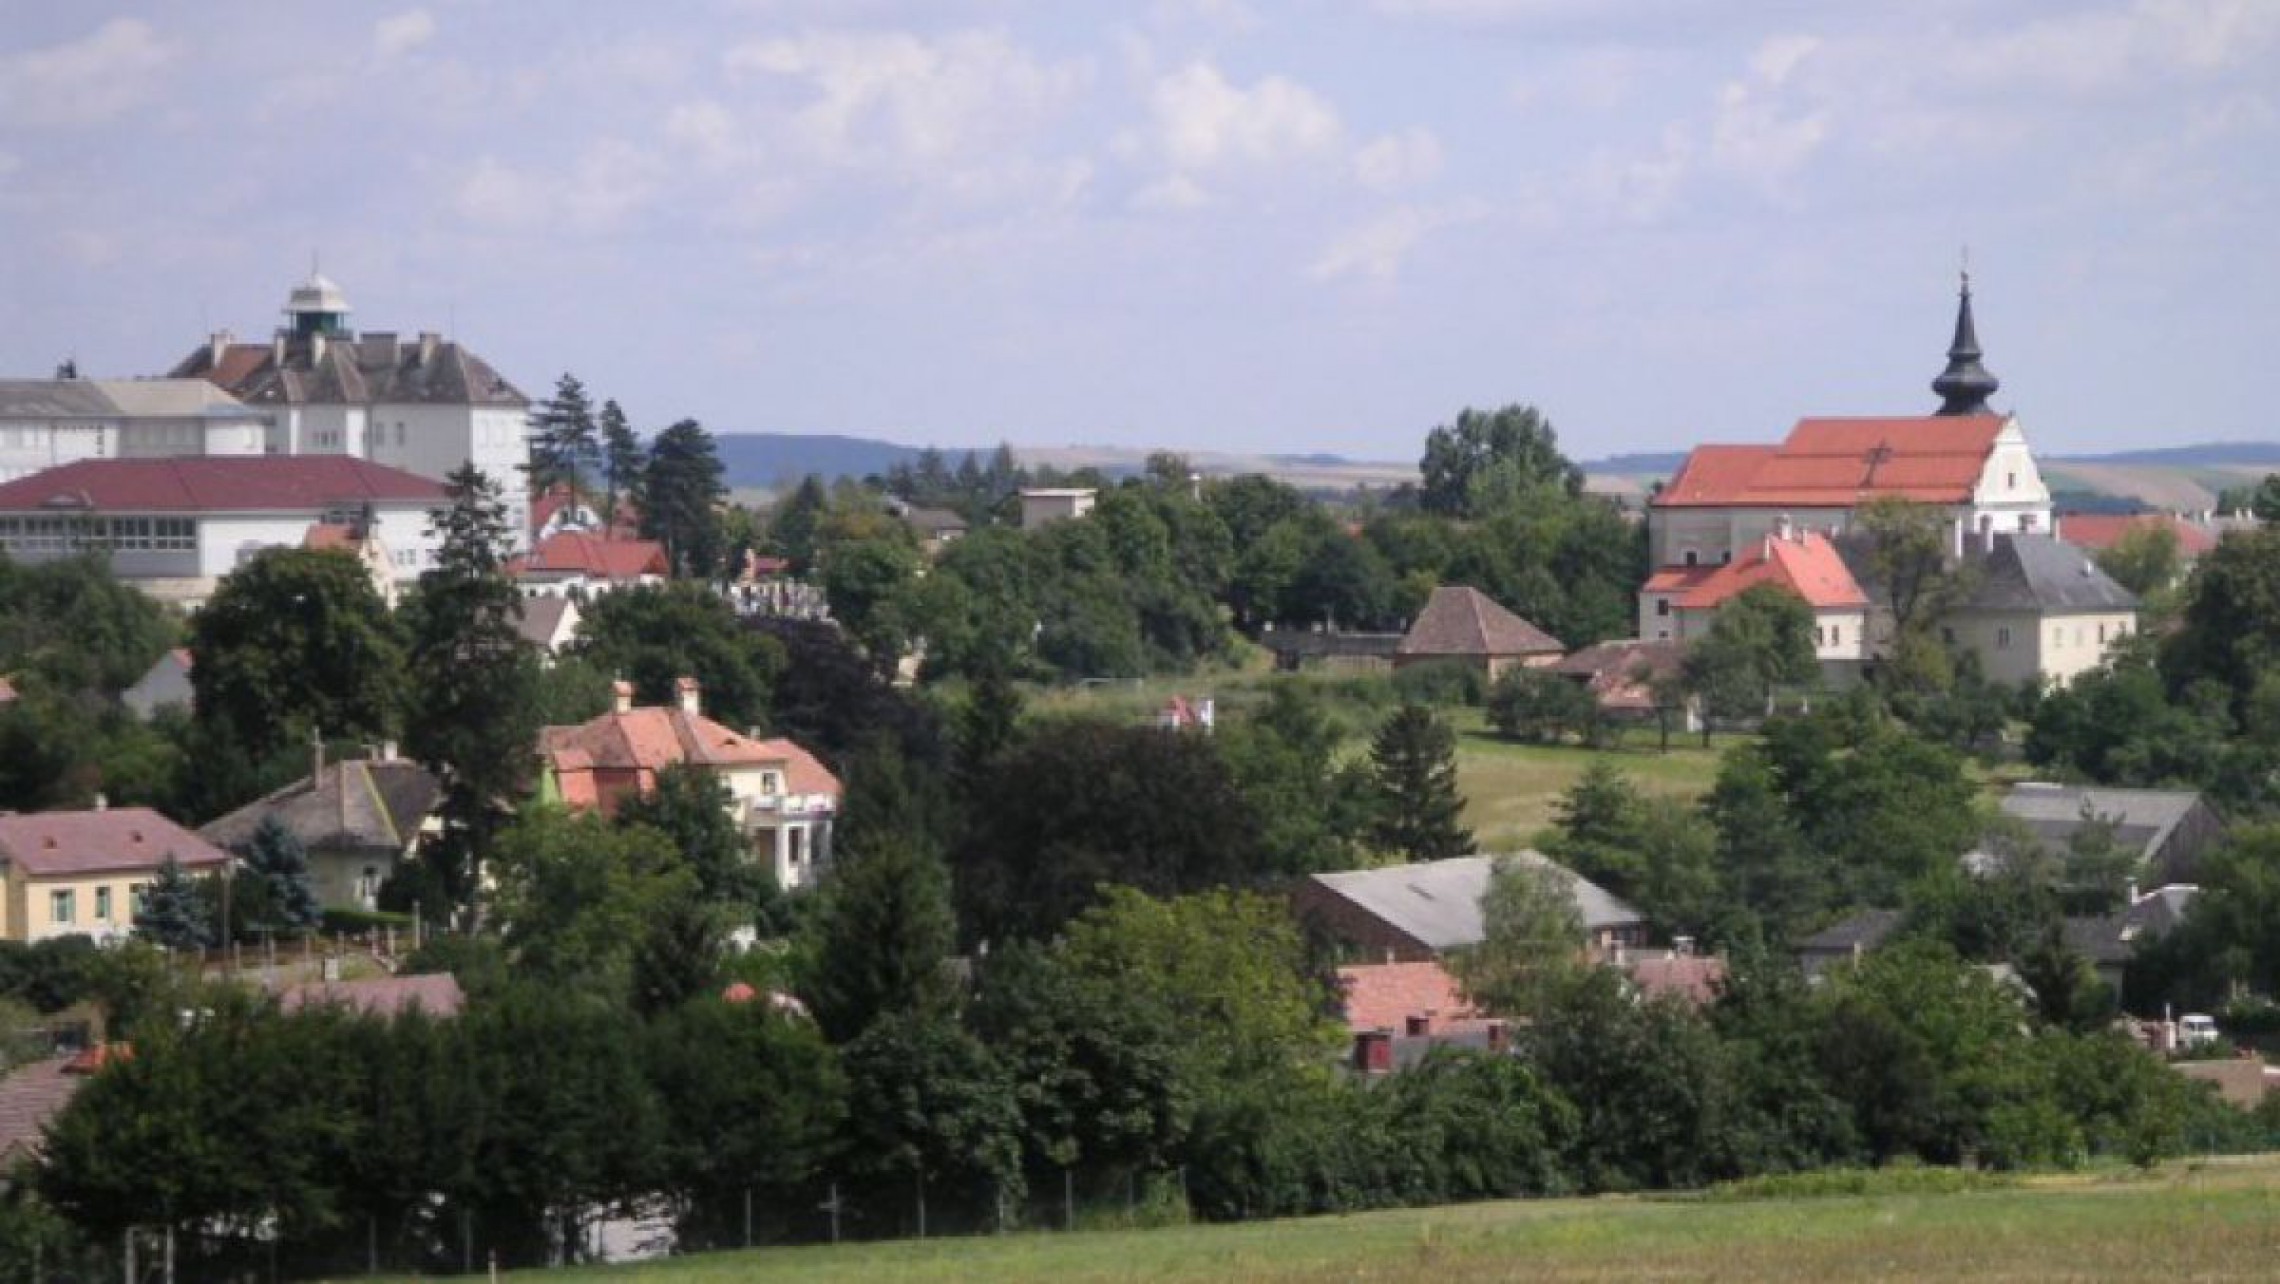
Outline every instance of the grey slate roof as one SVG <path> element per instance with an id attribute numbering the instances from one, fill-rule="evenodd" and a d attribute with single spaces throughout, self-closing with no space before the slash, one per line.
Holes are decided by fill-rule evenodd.
<path id="1" fill-rule="evenodd" d="M 1506 857 L 1480 855 L 1437 861 L 1313 875 L 1316 882 L 1430 949 L 1447 950 L 1478 944 L 1485 936 L 1480 904 L 1498 860 L 1511 860 L 1554 869 L 1573 879 L 1576 905 L 1587 931 L 1642 925 L 1645 915 L 1608 891 L 1576 875 L 1531 849 Z"/>
<path id="2" fill-rule="evenodd" d="M 1800 941 L 1798 947 L 1801 953 L 1812 955 L 1848 955 L 1856 949 L 1872 950 L 1884 943 L 1900 926 L 1902 914 L 1895 910 L 1869 910 L 1858 913 Z"/>
<path id="3" fill-rule="evenodd" d="M 2044 844 L 2062 847 L 2083 822 L 2085 806 L 2094 815 L 2116 820 L 2115 841 L 2147 858 L 2160 851 L 2179 824 L 2184 821 L 2201 799 L 2196 791 L 2087 787 L 2030 782 L 2017 785 L 1999 802 L 2000 811 L 2024 823 Z"/>
<path id="4" fill-rule="evenodd" d="M 405 851 L 441 798 L 441 784 L 423 766 L 403 759 L 345 761 L 328 764 L 313 778 L 304 778 L 201 827 L 198 834 L 217 846 L 238 847 L 250 842 L 262 819 L 273 814 L 310 850 L 378 850 L 396 853 Z"/>
<path id="5" fill-rule="evenodd" d="M 527 407 L 529 399 L 486 362 L 456 342 L 440 341 L 430 345 L 384 333 L 328 339 L 319 357 L 305 338 L 290 341 L 282 364 L 276 361 L 269 345 L 231 345 L 217 370 L 210 347 L 199 347 L 174 368 L 173 378 L 208 378 L 252 405 L 406 403 Z"/>
<path id="6" fill-rule="evenodd" d="M 543 648 L 551 646 L 564 616 L 576 609 L 574 600 L 563 596 L 541 595 L 534 597 L 526 597 L 522 604 L 522 614 L 518 624 L 518 633 L 527 643 Z"/>
<path id="7" fill-rule="evenodd" d="M 1967 609 L 1982 611 L 2019 611 L 2047 613 L 2135 611 L 2138 599 L 2104 573 L 2084 551 L 2047 534 L 2007 534 L 1994 536 L 1993 547 L 1973 558 L 1980 578 L 1971 594 Z"/>
<path id="8" fill-rule="evenodd" d="M 258 418 L 257 413 L 228 393 L 201 379 L 172 378 L 164 379 L 98 380 L 88 379 L 0 380 L 0 419 L 216 418 L 230 420 Z"/>
<path id="9" fill-rule="evenodd" d="M 2199 890 L 2191 885 L 2169 885 L 2148 894 L 2115 914 L 2096 917 L 2068 917 L 2063 925 L 2066 944 L 2096 965 L 2112 967 L 2128 963 L 2140 941 L 2153 941 L 2180 924 Z"/>

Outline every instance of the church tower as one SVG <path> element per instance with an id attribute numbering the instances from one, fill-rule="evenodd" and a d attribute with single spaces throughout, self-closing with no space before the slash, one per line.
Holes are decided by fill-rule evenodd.
<path id="1" fill-rule="evenodd" d="M 1983 354 L 1976 336 L 1969 273 L 1962 273 L 1957 319 L 1946 368 L 1929 385 L 1943 400 L 1936 414 L 1940 416 L 1969 416 L 1994 414 L 1987 401 L 2000 388 L 2000 381 L 1981 364 Z"/>

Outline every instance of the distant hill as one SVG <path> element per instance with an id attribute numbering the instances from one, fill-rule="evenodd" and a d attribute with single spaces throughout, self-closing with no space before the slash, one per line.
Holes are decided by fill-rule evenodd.
<path id="1" fill-rule="evenodd" d="M 732 488 L 771 488 L 814 472 L 827 481 L 841 477 L 859 477 L 883 473 L 896 464 L 916 460 L 922 449 L 879 440 L 827 434 L 731 434 L 720 434 L 716 440 L 728 484 Z M 954 459 L 963 454 L 962 450 L 944 452 Z"/>
<path id="2" fill-rule="evenodd" d="M 2205 443 L 2174 447 L 2135 450 L 2092 455 L 2072 455 L 2056 457 L 2064 462 L 2104 465 L 2149 465 L 2188 469 L 2201 468 L 2227 468 L 2244 466 L 2280 467 L 2280 443 L 2262 442 L 2232 442 L 2228 443 Z"/>

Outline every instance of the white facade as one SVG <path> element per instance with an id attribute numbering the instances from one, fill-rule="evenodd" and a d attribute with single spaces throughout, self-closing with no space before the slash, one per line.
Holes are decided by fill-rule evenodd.
<path id="1" fill-rule="evenodd" d="M 266 548 L 302 548 L 312 524 L 348 524 L 362 511 L 305 509 L 262 512 L 163 513 L 107 512 L 98 515 L 0 512 L 0 551 L 15 561 L 31 564 L 61 559 L 91 548 L 108 549 L 111 568 L 119 580 L 163 601 L 194 608 L 210 597 L 220 579 Z M 441 542 L 429 529 L 430 505 L 396 503 L 373 505 L 374 531 L 390 554 L 395 585 L 408 588 L 438 557 Z"/>
<path id="2" fill-rule="evenodd" d="M 191 380 L 74 380 L 0 381 L 0 482 L 86 459 L 263 454 L 270 430 L 267 416 L 201 381 Z"/>

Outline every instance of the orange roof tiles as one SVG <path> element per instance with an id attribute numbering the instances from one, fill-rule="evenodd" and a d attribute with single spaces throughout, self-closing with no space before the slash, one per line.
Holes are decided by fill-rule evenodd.
<path id="1" fill-rule="evenodd" d="M 1438 1021 L 1469 1019 L 1477 1014 L 1454 977 L 1437 961 L 1421 961 L 1340 966 L 1337 971 L 1345 1020 L 1352 1030 L 1403 1029 L 1410 1016 L 1430 1013 Z"/>
<path id="2" fill-rule="evenodd" d="M 656 541 L 611 539 L 580 530 L 564 530 L 544 539 L 526 555 L 508 563 L 509 575 L 578 574 L 615 581 L 632 581 L 644 576 L 666 576 L 670 569 L 662 545 Z"/>
<path id="3" fill-rule="evenodd" d="M 1810 532 L 1789 538 L 1769 537 L 1743 558 L 1720 566 L 1665 568 L 1650 578 L 1644 591 L 1672 597 L 1680 609 L 1711 610 L 1755 585 L 1770 583 L 1788 589 L 1817 609 L 1862 609 L 1869 601 L 1833 544 L 1825 536 Z"/>
<path id="4" fill-rule="evenodd" d="M 1951 417 L 1801 419 L 1781 446 L 1699 446 L 1653 502 L 1657 507 L 1754 506 L 1848 507 L 1868 498 L 1890 496 L 1923 502 L 1960 503 L 1969 499 L 1996 439 L 2009 421 L 1997 415 Z"/>
<path id="5" fill-rule="evenodd" d="M 717 767 L 781 765 L 787 794 L 839 796 L 841 782 L 810 753 L 790 739 L 746 737 L 706 717 L 678 708 L 647 707 L 605 714 L 581 725 L 541 728 L 539 750 L 553 771 L 565 805 L 577 810 L 602 804 L 596 773 L 630 775 L 645 792 L 664 767 L 677 764 Z"/>
<path id="6" fill-rule="evenodd" d="M 2177 537 L 2179 552 L 2190 559 L 2215 549 L 2217 538 L 2199 525 L 2176 516 L 2164 514 L 2113 515 L 2105 514 L 2064 514 L 2058 518 L 2056 535 L 2062 540 L 2086 551 L 2101 552 L 2112 547 L 2129 531 L 2140 528 L 2169 529 Z"/>

